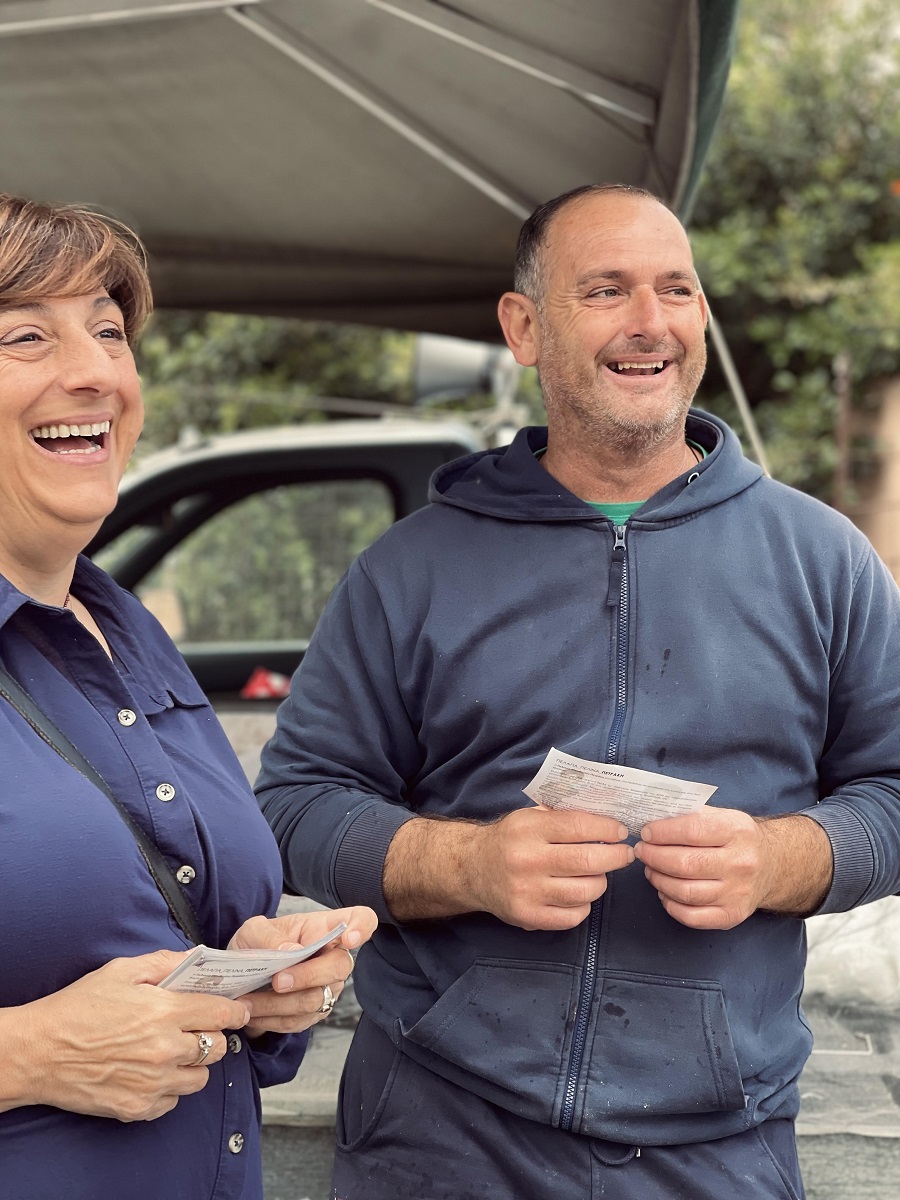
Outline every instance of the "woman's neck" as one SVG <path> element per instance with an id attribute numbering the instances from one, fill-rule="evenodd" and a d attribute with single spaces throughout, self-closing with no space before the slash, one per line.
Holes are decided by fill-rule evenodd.
<path id="1" fill-rule="evenodd" d="M 62 607 L 65 603 L 70 589 L 77 553 L 72 551 L 51 553 L 44 547 L 29 550 L 15 549 L 0 541 L 0 573 L 21 592 L 42 603 Z"/>

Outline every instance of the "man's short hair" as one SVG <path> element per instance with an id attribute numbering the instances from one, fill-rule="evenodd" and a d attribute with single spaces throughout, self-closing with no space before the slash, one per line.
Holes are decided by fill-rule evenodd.
<path id="1" fill-rule="evenodd" d="M 520 231 L 517 244 L 514 274 L 514 290 L 532 299 L 538 306 L 541 302 L 544 288 L 542 250 L 546 242 L 548 229 L 554 218 L 561 210 L 582 197 L 617 193 L 650 199 L 668 208 L 658 196 L 643 187 L 615 183 L 611 184 L 589 184 L 578 187 L 549 200 L 539 206 L 525 222 Z"/>

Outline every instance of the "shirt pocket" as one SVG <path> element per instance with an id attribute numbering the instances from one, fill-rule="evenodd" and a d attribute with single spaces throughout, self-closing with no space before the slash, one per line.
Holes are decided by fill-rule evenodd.
<path id="1" fill-rule="evenodd" d="M 581 970 L 556 963 L 483 958 L 468 968 L 415 1024 L 408 1028 L 401 1022 L 401 1031 L 408 1040 L 475 1076 L 471 1089 L 533 1120 L 549 1124 L 558 1122 Z M 477 1079 L 485 1080 L 488 1086 L 477 1087 Z"/>
<path id="2" fill-rule="evenodd" d="M 149 717 L 174 708 L 191 709 L 209 707 L 208 698 L 194 679 L 190 677 L 171 681 L 164 687 L 155 687 L 151 692 L 131 682 L 130 689 L 145 716 Z"/>
<path id="3" fill-rule="evenodd" d="M 596 1003 L 581 1118 L 579 1131 L 589 1134 L 597 1118 L 687 1114 L 738 1111 L 746 1106 L 741 1074 L 730 1031 L 721 984 L 716 981 L 674 979 L 650 974 L 606 972 Z"/>

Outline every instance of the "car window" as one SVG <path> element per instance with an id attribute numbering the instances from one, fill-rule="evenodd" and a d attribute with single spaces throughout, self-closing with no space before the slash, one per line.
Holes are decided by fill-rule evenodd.
<path id="1" fill-rule="evenodd" d="M 257 492 L 221 509 L 178 543 L 135 588 L 137 595 L 158 618 L 177 643 L 308 639 L 331 591 L 353 559 L 391 524 L 395 517 L 394 501 L 387 487 L 375 479 L 291 483 Z M 115 562 L 123 554 L 118 539 L 96 556 L 101 566 Z M 140 534 L 132 528 L 123 536 L 140 541 Z"/>

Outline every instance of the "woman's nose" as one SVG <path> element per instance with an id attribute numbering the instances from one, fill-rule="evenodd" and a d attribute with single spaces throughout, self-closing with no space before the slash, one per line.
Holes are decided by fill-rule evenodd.
<path id="1" fill-rule="evenodd" d="M 111 357 L 106 347 L 95 337 L 86 332 L 69 340 L 63 348 L 60 374 L 61 382 L 68 392 L 92 392 L 99 396 L 109 395 L 117 390 L 120 380 L 120 370 L 117 360 Z"/>

